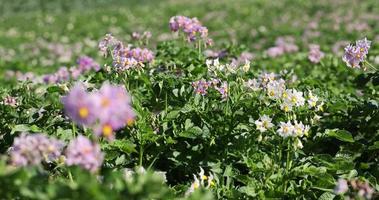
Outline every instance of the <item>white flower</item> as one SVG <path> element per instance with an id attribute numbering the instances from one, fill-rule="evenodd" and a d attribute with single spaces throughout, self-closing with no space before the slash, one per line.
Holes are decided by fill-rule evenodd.
<path id="1" fill-rule="evenodd" d="M 246 60 L 245 63 L 242 68 L 244 72 L 248 72 L 250 68 L 250 61 Z"/>
<path id="2" fill-rule="evenodd" d="M 163 179 L 164 182 L 167 182 L 166 172 L 162 171 L 157 171 L 153 173 L 159 176 Z"/>
<path id="3" fill-rule="evenodd" d="M 256 80 L 258 79 L 249 79 L 246 83 L 245 81 L 245 86 L 254 91 L 257 91 L 261 89 L 260 87 L 260 83 Z"/>
<path id="4" fill-rule="evenodd" d="M 212 65 L 213 61 L 209 59 L 207 59 L 206 62 L 207 67 L 210 67 Z"/>
<path id="5" fill-rule="evenodd" d="M 135 171 L 140 174 L 145 174 L 146 172 L 145 168 L 141 166 L 137 167 Z"/>
<path id="6" fill-rule="evenodd" d="M 294 127 L 294 131 L 295 135 L 300 136 L 300 137 L 304 135 L 305 126 L 304 125 L 301 121 L 300 123 L 296 121 L 295 120 Z"/>
<path id="7" fill-rule="evenodd" d="M 259 118 L 259 119 L 255 121 L 255 126 L 256 124 L 257 128 L 260 132 L 264 132 L 268 129 L 272 128 L 274 126 L 272 122 L 272 118 L 271 118 L 266 115 L 264 115 Z"/>
<path id="8" fill-rule="evenodd" d="M 215 184 L 213 180 L 214 178 L 213 174 L 211 174 L 207 177 L 208 181 L 207 188 L 214 186 Z"/>
<path id="9" fill-rule="evenodd" d="M 194 183 L 193 181 L 189 189 L 186 191 L 185 196 L 188 196 L 201 186 L 200 183 L 200 182 L 196 176 L 194 175 L 193 174 L 194 178 Z"/>
<path id="10" fill-rule="evenodd" d="M 213 60 L 213 65 L 217 67 L 220 65 L 218 57 L 217 59 Z"/>
<path id="11" fill-rule="evenodd" d="M 303 145 L 300 139 L 296 138 L 294 142 L 294 145 L 296 149 L 302 149 L 303 147 Z"/>
<path id="12" fill-rule="evenodd" d="M 319 111 L 323 111 L 324 109 L 323 108 L 324 102 L 322 102 L 317 106 L 316 110 Z"/>
<path id="13" fill-rule="evenodd" d="M 280 122 L 280 127 L 277 131 L 277 133 L 281 136 L 285 138 L 289 136 L 294 136 L 294 127 L 290 121 L 286 122 L 288 123 L 282 122 Z"/>
<path id="14" fill-rule="evenodd" d="M 274 81 L 277 75 L 273 73 L 264 73 L 260 75 L 259 78 L 262 83 L 263 86 L 264 84 L 264 86 L 271 81 Z"/>
<path id="15" fill-rule="evenodd" d="M 310 108 L 316 107 L 317 103 L 319 100 L 319 98 L 317 96 L 313 95 L 311 91 L 310 91 L 308 95 L 309 98 L 307 102 L 308 102 Z"/>
<path id="16" fill-rule="evenodd" d="M 303 106 L 305 103 L 305 98 L 303 96 L 303 92 L 300 92 L 294 89 L 292 89 L 288 94 L 287 100 L 288 99 L 289 99 L 291 103 L 292 103 L 297 106 Z"/>
<path id="17" fill-rule="evenodd" d="M 200 172 L 197 177 L 194 173 L 194 176 L 193 174 L 194 180 L 191 185 L 189 189 L 186 191 L 185 195 L 188 196 L 192 193 L 197 189 L 201 187 L 206 188 L 208 188 L 215 185 L 214 180 L 213 182 L 214 178 L 213 174 L 211 174 L 208 176 L 205 175 L 204 171 L 200 166 Z M 205 181 L 207 181 L 207 183 L 205 186 Z"/>
<path id="18" fill-rule="evenodd" d="M 269 97 L 275 99 L 279 99 L 281 98 L 284 91 L 285 91 L 285 87 L 283 83 L 283 82 L 274 80 L 269 82 L 266 87 L 267 87 L 267 93 Z"/>
<path id="19" fill-rule="evenodd" d="M 281 104 L 280 106 L 281 110 L 285 111 L 286 112 L 292 111 L 293 107 L 293 105 L 288 99 L 284 99 L 284 100 Z"/>
<path id="20" fill-rule="evenodd" d="M 309 125 L 305 125 L 301 122 L 299 122 L 295 121 L 294 126 L 294 132 L 297 136 L 301 137 L 305 135 L 306 136 L 307 136 L 309 131 L 310 127 Z"/>
<path id="21" fill-rule="evenodd" d="M 133 178 L 134 171 L 128 168 L 125 168 L 124 171 L 124 179 L 129 182 L 132 182 Z"/>

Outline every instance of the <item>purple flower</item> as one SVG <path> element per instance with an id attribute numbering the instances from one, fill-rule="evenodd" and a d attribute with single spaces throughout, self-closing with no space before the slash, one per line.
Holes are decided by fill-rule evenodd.
<path id="1" fill-rule="evenodd" d="M 104 156 L 102 152 L 101 151 L 100 146 L 96 143 L 91 142 L 89 139 L 81 135 L 80 134 L 77 138 L 71 141 L 66 150 L 66 163 L 68 166 L 77 165 L 82 167 L 92 172 L 96 172 L 101 166 L 103 162 Z"/>
<path id="2" fill-rule="evenodd" d="M 139 62 L 147 63 L 152 61 L 154 58 L 153 52 L 145 48 L 141 49 L 142 48 L 135 48 L 128 51 L 126 57 L 128 58 L 132 58 L 138 61 Z"/>
<path id="3" fill-rule="evenodd" d="M 70 67 L 72 68 L 68 69 L 65 67 L 60 67 L 56 73 L 44 75 L 42 79 L 45 83 L 51 83 L 49 84 L 55 83 L 59 83 L 67 81 L 71 79 L 76 79 L 82 74 L 86 72 L 91 70 L 98 71 L 100 70 L 100 65 L 93 60 L 92 58 L 85 56 L 82 57 L 77 60 L 78 67 Z"/>
<path id="4" fill-rule="evenodd" d="M 207 91 L 210 85 L 210 83 L 204 80 L 197 80 L 199 81 L 192 82 L 192 85 L 195 90 L 195 93 L 203 95 L 203 96 L 207 94 Z"/>
<path id="5" fill-rule="evenodd" d="M 343 194 L 348 191 L 349 188 L 348 187 L 347 181 L 344 179 L 340 178 L 340 180 L 339 178 L 336 186 L 334 190 L 335 193 L 338 194 Z"/>
<path id="6" fill-rule="evenodd" d="M 324 54 L 320 49 L 319 45 L 310 45 L 310 50 L 308 55 L 308 59 L 313 63 L 319 63 L 320 61 L 324 56 Z"/>
<path id="7" fill-rule="evenodd" d="M 87 93 L 81 84 L 76 84 L 70 91 L 67 96 L 63 97 L 62 100 L 65 109 L 65 113 L 75 122 L 82 125 L 89 125 L 93 124 L 96 120 L 99 104 L 100 103 L 96 100 L 94 95 L 90 94 Z"/>
<path id="8" fill-rule="evenodd" d="M 140 40 L 142 36 L 141 35 L 141 34 L 137 32 L 133 32 L 131 35 L 132 39 L 136 40 Z"/>
<path id="9" fill-rule="evenodd" d="M 276 39 L 275 45 L 274 47 L 270 47 L 266 52 L 269 57 L 277 57 L 282 55 L 285 53 L 290 53 L 297 52 L 299 48 L 298 47 L 294 42 L 295 41 L 293 37 L 280 37 Z"/>
<path id="10" fill-rule="evenodd" d="M 206 41 L 207 45 L 210 45 L 214 42 L 208 39 L 208 30 L 206 27 L 201 25 L 201 24 L 197 18 L 190 18 L 183 16 L 175 16 L 170 18 L 169 25 L 172 32 L 177 32 L 181 30 L 185 33 L 189 42 L 193 42 L 196 41 L 197 37 L 198 37 Z"/>
<path id="11" fill-rule="evenodd" d="M 113 64 L 118 70 L 122 71 L 127 70 L 134 67 L 138 66 L 138 61 L 133 58 L 121 57 L 117 58 L 119 59 L 114 60 Z"/>
<path id="12" fill-rule="evenodd" d="M 222 82 L 221 86 L 217 87 L 216 85 L 215 89 L 221 94 L 221 97 L 224 101 L 228 96 L 228 83 L 224 81 L 225 82 Z"/>
<path id="13" fill-rule="evenodd" d="M 361 53 L 361 54 L 365 55 L 369 53 L 368 52 L 371 46 L 371 41 L 367 40 L 367 38 L 364 38 L 364 39 L 356 41 L 356 46 L 359 50 Z"/>
<path id="14" fill-rule="evenodd" d="M 280 47 L 276 47 L 276 46 L 274 47 L 270 47 L 266 52 L 268 56 L 273 58 L 276 57 L 280 56 L 284 54 L 284 49 Z"/>
<path id="15" fill-rule="evenodd" d="M 139 63 L 149 63 L 153 61 L 154 57 L 154 53 L 148 49 L 144 48 L 131 48 L 131 45 L 125 46 L 119 41 L 109 35 L 105 35 L 107 36 L 100 42 L 99 47 L 103 53 L 107 53 L 109 48 L 113 59 L 113 64 L 116 68 L 120 70 L 124 70 L 129 69 L 133 67 L 144 66 Z M 138 35 L 147 39 L 152 36 L 150 32 L 144 32 L 142 36 L 138 33 L 133 33 L 136 38 Z"/>
<path id="16" fill-rule="evenodd" d="M 242 52 L 238 58 L 237 59 L 233 59 L 231 64 L 237 66 L 238 66 L 242 65 L 246 63 L 246 61 L 251 61 L 253 59 L 254 55 L 252 53 L 248 52 Z"/>
<path id="17" fill-rule="evenodd" d="M 15 107 L 18 105 L 17 100 L 17 98 L 15 97 L 10 96 L 6 96 L 3 100 L 2 102 L 3 104 L 8 106 Z"/>
<path id="18" fill-rule="evenodd" d="M 93 69 L 95 71 L 99 71 L 100 69 L 100 65 L 93 60 L 92 58 L 87 56 L 82 56 L 84 57 L 81 57 L 77 60 L 78 68 L 83 72 L 89 71 Z"/>
<path id="19" fill-rule="evenodd" d="M 82 72 L 79 68 L 75 67 L 71 67 L 69 70 L 71 74 L 71 76 L 73 79 L 77 79 L 82 73 Z"/>
<path id="20" fill-rule="evenodd" d="M 342 58 L 345 63 L 350 67 L 355 68 L 360 68 L 360 63 L 364 61 L 367 56 L 371 43 L 371 41 L 368 41 L 365 37 L 364 39 L 356 41 L 356 45 L 355 46 L 351 45 L 346 46 L 345 48 L 345 52 Z"/>
<path id="21" fill-rule="evenodd" d="M 107 56 L 108 50 L 109 46 L 112 46 L 116 44 L 117 43 L 119 43 L 119 41 L 118 41 L 110 34 L 106 34 L 106 35 L 99 43 L 98 47 L 103 56 Z"/>
<path id="22" fill-rule="evenodd" d="M 49 138 L 42 134 L 28 134 L 23 133 L 19 137 L 15 138 L 12 146 L 10 149 L 10 153 L 11 163 L 17 166 L 38 165 L 43 161 L 47 162 L 51 162 L 59 158 L 60 155 L 64 146 L 64 143 L 58 140 L 53 138 Z"/>
<path id="23" fill-rule="evenodd" d="M 135 114 L 130 105 L 131 100 L 129 95 L 126 91 L 124 87 L 120 86 L 115 86 L 105 83 L 95 95 L 100 104 L 98 111 L 98 117 L 100 122 L 95 129 L 95 133 L 99 136 L 101 135 L 111 140 L 114 138 L 113 131 L 116 131 L 123 127 L 127 124 L 129 125 L 134 122 Z"/>

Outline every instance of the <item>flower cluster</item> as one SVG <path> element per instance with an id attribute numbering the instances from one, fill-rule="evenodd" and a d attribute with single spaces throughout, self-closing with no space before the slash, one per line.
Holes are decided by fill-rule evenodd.
<path id="1" fill-rule="evenodd" d="M 49 138 L 42 134 L 30 134 L 22 133 L 19 137 L 15 138 L 12 147 L 10 147 L 10 158 L 12 164 L 17 166 L 38 165 L 43 161 L 48 162 L 52 162 L 56 160 L 60 157 L 62 150 L 64 146 L 64 143 L 58 140 L 53 138 Z"/>
<path id="2" fill-rule="evenodd" d="M 137 40 L 146 40 L 150 39 L 152 35 L 151 32 L 147 31 L 144 31 L 142 34 L 138 32 L 133 32 L 131 35 L 132 39 Z"/>
<path id="3" fill-rule="evenodd" d="M 79 76 L 92 70 L 95 71 L 99 71 L 100 69 L 100 65 L 93 60 L 92 58 L 85 56 L 82 57 L 80 57 L 77 61 L 77 65 L 78 66 L 69 68 L 64 67 L 60 67 L 57 72 L 43 76 L 43 81 L 46 83 L 60 83 L 71 79 L 76 80 Z"/>
<path id="4" fill-rule="evenodd" d="M 310 44 L 309 49 L 310 49 L 308 55 L 308 59 L 313 63 L 319 63 L 324 56 L 324 53 L 320 50 L 320 46 L 318 45 L 313 45 L 315 44 L 311 45 Z"/>
<path id="5" fill-rule="evenodd" d="M 129 45 L 125 46 L 122 42 L 116 39 L 111 35 L 107 34 L 104 39 L 100 41 L 99 45 L 99 49 L 105 57 L 108 55 L 108 51 L 110 51 L 113 59 L 113 64 L 117 69 L 124 70 L 137 67 L 139 66 L 143 66 L 142 63 L 149 63 L 153 61 L 154 57 L 153 52 L 148 49 L 144 48 L 133 48 Z"/>
<path id="6" fill-rule="evenodd" d="M 17 107 L 18 103 L 17 101 L 17 97 L 13 97 L 8 95 L 8 96 L 5 97 L 1 103 L 4 105 L 10 106 L 13 107 Z"/>
<path id="7" fill-rule="evenodd" d="M 266 115 L 261 115 L 259 119 L 255 121 L 256 128 L 261 132 L 264 132 L 273 127 L 274 127 L 274 124 L 272 122 L 272 118 L 270 118 L 270 117 Z"/>
<path id="8" fill-rule="evenodd" d="M 307 136 L 310 129 L 310 125 L 305 125 L 301 122 L 296 121 L 295 120 L 293 124 L 290 120 L 286 122 L 279 122 L 278 128 L 276 131 L 277 134 L 284 138 L 286 138 L 290 137 L 295 138 L 294 144 L 296 148 L 303 148 L 303 146 L 299 138 L 302 138 L 303 136 Z M 272 123 L 272 118 L 266 115 L 262 115 L 259 119 L 255 120 L 255 124 L 257 129 L 258 130 L 262 133 L 272 129 L 276 126 Z"/>
<path id="9" fill-rule="evenodd" d="M 254 55 L 252 53 L 248 52 L 242 52 L 238 57 L 233 59 L 231 63 L 231 65 L 238 66 L 240 66 L 246 64 L 246 62 L 251 62 L 251 61 L 254 57 Z"/>
<path id="10" fill-rule="evenodd" d="M 101 166 L 104 158 L 103 152 L 102 154 L 100 147 L 97 143 L 94 143 L 87 138 L 83 136 L 79 135 L 77 138 L 71 141 L 66 150 L 66 163 L 68 166 L 77 165 L 82 167 L 92 172 L 96 172 Z"/>
<path id="11" fill-rule="evenodd" d="M 209 176 L 206 176 L 204 171 L 200 166 L 200 172 L 196 177 L 195 173 L 194 176 L 193 174 L 194 180 L 190 187 L 186 192 L 185 195 L 188 196 L 196 190 L 196 189 L 201 188 L 205 188 L 207 189 L 211 187 L 215 186 L 214 178 L 213 174 L 209 174 Z"/>
<path id="12" fill-rule="evenodd" d="M 238 71 L 247 72 L 250 68 L 250 62 L 248 59 L 244 60 L 244 64 L 242 65 L 236 65 L 236 63 L 238 64 L 241 62 L 233 62 L 229 64 L 221 64 L 219 61 L 219 59 L 215 59 L 213 60 L 206 60 L 206 64 L 208 69 L 208 73 L 212 76 L 217 76 L 215 77 L 222 76 L 228 76 L 228 75 L 237 73 Z"/>
<path id="13" fill-rule="evenodd" d="M 36 81 L 38 78 L 34 73 L 30 72 L 23 73 L 23 72 L 16 70 L 17 71 L 11 70 L 7 70 L 6 69 L 4 78 L 7 80 L 15 79 L 19 81 L 29 81 L 36 82 Z"/>
<path id="14" fill-rule="evenodd" d="M 192 82 L 192 86 L 194 89 L 196 94 L 199 94 L 204 96 L 205 95 L 208 93 L 207 91 L 211 84 L 211 82 L 203 80 L 197 80 L 199 81 Z"/>
<path id="15" fill-rule="evenodd" d="M 172 32 L 177 32 L 181 29 L 186 35 L 186 37 L 189 42 L 193 42 L 197 40 L 197 37 L 199 37 L 206 42 L 206 44 L 210 45 L 214 42 L 209 38 L 208 37 L 208 29 L 204 26 L 202 26 L 202 25 L 197 18 L 191 18 L 183 16 L 174 16 L 170 18 L 169 25 Z"/>
<path id="16" fill-rule="evenodd" d="M 361 199 L 363 198 L 366 199 L 370 199 L 372 198 L 375 191 L 369 184 L 368 182 L 364 181 L 357 180 L 355 179 L 351 180 L 347 180 L 340 178 L 337 183 L 334 190 L 335 194 L 341 195 L 346 194 L 349 190 L 349 184 L 351 187 L 352 191 L 354 191 L 354 193 L 350 194 L 353 200 L 354 198 L 355 200 L 354 196 L 358 196 L 360 200 Z"/>
<path id="17" fill-rule="evenodd" d="M 114 86 L 107 83 L 104 83 L 99 91 L 89 93 L 84 89 L 82 85 L 78 84 L 72 88 L 67 96 L 63 97 L 62 102 L 63 102 L 66 114 L 75 122 L 81 125 L 92 127 L 97 136 L 103 136 L 110 140 L 114 139 L 113 132 L 118 130 L 127 125 L 131 125 L 134 120 L 135 114 L 130 105 L 131 100 L 125 88 L 121 86 Z"/>
<path id="18" fill-rule="evenodd" d="M 277 57 L 287 53 L 297 52 L 299 48 L 298 47 L 295 43 L 294 40 L 294 38 L 290 37 L 279 37 L 276 41 L 274 47 L 270 47 L 266 52 L 269 57 Z"/>
<path id="19" fill-rule="evenodd" d="M 280 122 L 279 124 L 279 128 L 277 129 L 277 133 L 281 136 L 285 138 L 288 137 L 297 137 L 307 136 L 310 128 L 308 125 L 305 125 L 301 122 L 295 121 L 293 124 L 290 120 L 286 122 Z M 256 128 L 261 132 L 265 132 L 275 126 L 272 122 L 272 118 L 266 115 L 262 115 L 259 119 L 255 121 Z"/>
<path id="20" fill-rule="evenodd" d="M 199 81 L 192 82 L 192 86 L 194 89 L 196 94 L 201 94 L 199 95 L 205 96 L 207 93 L 208 95 L 208 90 L 209 88 L 213 88 L 221 94 L 221 98 L 224 100 L 227 99 L 228 95 L 228 84 L 226 81 L 222 81 L 218 79 L 213 79 L 209 81 L 203 80 L 197 80 Z"/>
<path id="21" fill-rule="evenodd" d="M 304 96 L 303 92 L 299 91 L 295 89 L 287 89 L 284 80 L 280 78 L 276 74 L 272 73 L 262 73 L 258 79 L 250 79 L 245 82 L 245 86 L 250 89 L 254 91 L 265 90 L 269 98 L 276 101 L 280 103 L 280 107 L 283 111 L 287 112 L 292 111 L 294 107 L 300 107 L 305 105 L 306 100 Z M 309 108 L 314 108 L 318 111 L 322 110 L 323 102 L 315 95 L 310 91 L 308 97 L 307 103 Z"/>
<path id="22" fill-rule="evenodd" d="M 364 39 L 356 41 L 356 42 L 355 46 L 351 44 L 345 47 L 345 52 L 342 58 L 345 63 L 350 67 L 355 68 L 360 68 L 360 63 L 364 61 L 366 59 L 369 49 L 370 49 L 371 41 L 370 41 L 365 38 Z"/>

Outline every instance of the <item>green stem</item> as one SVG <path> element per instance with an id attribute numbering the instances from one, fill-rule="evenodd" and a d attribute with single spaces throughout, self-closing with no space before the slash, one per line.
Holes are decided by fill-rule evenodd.
<path id="1" fill-rule="evenodd" d="M 68 172 L 68 176 L 71 183 L 74 183 L 72 175 L 70 169 Z"/>
<path id="2" fill-rule="evenodd" d="M 73 136 L 76 137 L 76 131 L 77 133 L 76 129 L 76 126 L 74 122 L 72 122 L 72 128 Z"/>
<path id="3" fill-rule="evenodd" d="M 201 55 L 201 40 L 198 40 L 198 58 L 200 61 Z"/>
<path id="4" fill-rule="evenodd" d="M 286 172 L 288 173 L 290 169 L 291 165 L 291 159 L 290 161 L 291 157 L 291 139 L 288 139 L 287 150 L 287 155 L 286 168 Z"/>
<path id="5" fill-rule="evenodd" d="M 288 180 L 287 180 L 289 177 L 289 173 L 291 166 L 291 138 L 289 138 L 287 144 L 287 152 L 286 165 L 286 169 L 285 174 L 286 176 L 284 188 L 284 192 L 286 192 L 287 188 L 287 186 Z"/>
<path id="6" fill-rule="evenodd" d="M 166 90 L 165 97 L 165 111 L 167 115 L 168 109 L 168 101 L 167 103 L 168 99 L 168 95 Z"/>
<path id="7" fill-rule="evenodd" d="M 372 67 L 370 68 L 376 71 L 378 71 L 378 69 L 372 65 L 372 64 L 365 60 L 365 64 L 366 64 L 370 67 Z"/>
<path id="8" fill-rule="evenodd" d="M 139 155 L 139 166 L 142 167 L 143 161 L 143 149 L 142 142 L 140 142 Z"/>

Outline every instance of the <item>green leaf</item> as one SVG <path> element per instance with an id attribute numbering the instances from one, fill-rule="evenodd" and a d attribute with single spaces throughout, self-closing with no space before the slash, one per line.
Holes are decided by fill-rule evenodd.
<path id="1" fill-rule="evenodd" d="M 175 119 L 178 115 L 180 112 L 181 111 L 175 110 L 174 110 L 170 112 L 166 115 L 166 120 L 170 120 L 168 121 Z"/>
<path id="2" fill-rule="evenodd" d="M 328 192 L 326 192 L 322 194 L 318 199 L 319 200 L 333 200 L 336 195 L 332 193 Z"/>
<path id="3" fill-rule="evenodd" d="M 187 138 L 189 138 L 193 139 L 202 134 L 203 130 L 200 128 L 196 126 L 194 127 L 192 127 L 187 130 L 180 133 L 179 136 Z"/>
<path id="4" fill-rule="evenodd" d="M 376 141 L 374 144 L 367 148 L 370 150 L 375 150 L 379 149 L 379 141 Z"/>
<path id="5" fill-rule="evenodd" d="M 40 132 L 41 130 L 40 128 L 35 125 L 30 126 L 26 124 L 18 124 L 20 125 L 16 125 L 12 128 L 11 133 L 12 134 L 14 134 L 16 132 Z"/>
<path id="6" fill-rule="evenodd" d="M 326 130 L 326 135 L 330 137 L 333 137 L 341 141 L 348 142 L 352 142 L 350 143 L 354 142 L 354 140 L 350 132 L 349 132 L 345 130 L 334 129 L 330 130 Z"/>
<path id="7" fill-rule="evenodd" d="M 51 93 L 55 93 L 56 92 L 60 94 L 64 94 L 65 92 L 61 87 L 57 86 L 51 86 L 47 88 L 47 90 L 51 95 Z"/>

